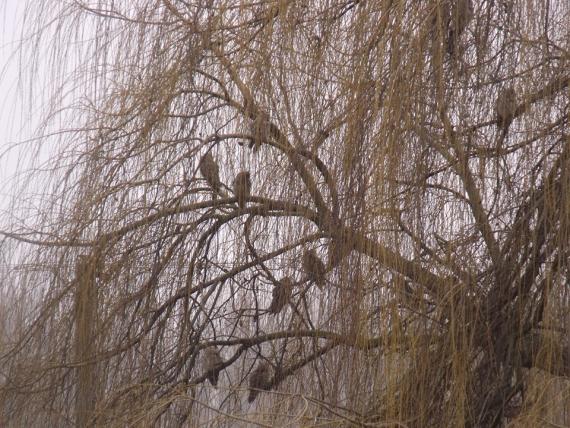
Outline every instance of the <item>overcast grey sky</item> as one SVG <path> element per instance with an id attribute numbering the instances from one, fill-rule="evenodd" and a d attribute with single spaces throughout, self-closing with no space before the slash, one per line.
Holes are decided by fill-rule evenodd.
<path id="1" fill-rule="evenodd" d="M 7 201 L 12 192 L 13 179 L 18 169 L 19 157 L 16 150 L 7 151 L 15 142 L 24 140 L 31 135 L 32 124 L 24 119 L 25 111 L 21 102 L 21 91 L 18 87 L 19 66 L 18 61 L 18 44 L 21 36 L 24 5 L 22 0 L 0 0 L 0 143 L 0 208 L 5 209 Z"/>

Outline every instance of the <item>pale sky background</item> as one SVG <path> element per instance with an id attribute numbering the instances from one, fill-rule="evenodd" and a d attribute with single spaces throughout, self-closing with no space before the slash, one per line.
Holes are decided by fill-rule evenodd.
<path id="1" fill-rule="evenodd" d="M 46 174 L 30 171 L 46 163 L 49 156 L 55 156 L 54 144 L 49 140 L 42 140 L 40 144 L 32 138 L 37 135 L 41 120 L 45 119 L 48 96 L 53 88 L 48 86 L 50 82 L 54 82 L 54 69 L 50 70 L 49 53 L 42 44 L 36 44 L 37 40 L 29 39 L 30 32 L 34 30 L 37 25 L 30 16 L 25 15 L 27 4 L 37 2 L 38 0 L 0 0 L 0 229 L 9 229 L 10 218 L 15 218 L 25 223 L 27 214 L 13 212 L 14 206 L 36 209 L 45 189 Z M 43 43 L 50 43 L 50 33 L 46 32 Z M 28 41 L 21 42 L 24 36 L 28 36 Z M 43 1 L 57 3 L 53 0 L 39 0 Z M 36 54 L 32 61 L 32 53 Z"/>
<path id="2" fill-rule="evenodd" d="M 13 187 L 15 176 L 18 170 L 19 158 L 17 150 L 8 150 L 15 142 L 25 140 L 32 134 L 33 124 L 24 116 L 29 116 L 22 103 L 22 91 L 18 87 L 19 66 L 18 61 L 18 45 L 21 37 L 24 6 L 24 0 L 0 0 L 0 209 L 5 210 L 10 197 L 13 193 Z"/>
<path id="3" fill-rule="evenodd" d="M 18 80 L 19 72 L 17 47 L 21 34 L 24 5 L 24 0 L 0 0 L 0 229 L 8 229 L 7 218 L 11 215 L 10 208 L 10 201 L 15 193 L 19 160 L 18 150 L 9 150 L 16 142 L 24 139 L 31 134 L 31 127 L 25 125 L 21 100 L 18 94 Z M 12 251 L 1 244 L 0 249 L 0 276 L 2 283 L 0 290 L 0 305 L 3 306 L 9 299 L 9 289 L 6 285 L 10 282 L 6 274 L 7 266 L 11 264 Z M 0 310 L 6 309 L 0 306 Z"/>

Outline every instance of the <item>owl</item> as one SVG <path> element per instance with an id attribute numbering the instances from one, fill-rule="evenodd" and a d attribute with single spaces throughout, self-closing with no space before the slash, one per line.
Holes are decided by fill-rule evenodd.
<path id="1" fill-rule="evenodd" d="M 500 91 L 496 100 L 495 109 L 497 124 L 497 126 L 506 132 L 514 118 L 517 106 L 517 97 L 514 89 L 512 86 L 503 89 Z"/>
<path id="2" fill-rule="evenodd" d="M 448 29 L 448 36 L 447 40 L 448 44 L 448 54 L 453 55 L 459 42 L 461 35 L 472 19 L 474 15 L 473 5 L 471 0 L 456 0 L 451 10 L 451 12 Z"/>
<path id="3" fill-rule="evenodd" d="M 242 209 L 245 207 L 247 198 L 250 196 L 251 189 L 251 185 L 250 174 L 248 171 L 243 171 L 238 173 L 233 183 L 234 193 L 237 198 L 238 206 Z"/>
<path id="4" fill-rule="evenodd" d="M 315 250 L 306 250 L 303 255 L 302 262 L 303 269 L 307 275 L 310 280 L 315 282 L 320 289 L 325 285 L 325 278 L 326 270 L 324 265 L 320 258 L 317 255 Z"/>
<path id="5" fill-rule="evenodd" d="M 293 281 L 288 277 L 284 277 L 278 284 L 274 286 L 272 294 L 272 301 L 268 310 L 271 314 L 278 314 L 289 301 L 291 297 L 292 293 L 293 285 Z"/>
<path id="6" fill-rule="evenodd" d="M 269 384 L 270 380 L 270 368 L 268 364 L 264 362 L 262 362 L 253 370 L 250 376 L 249 381 L 249 391 L 248 402 L 251 403 L 255 400 L 260 391 L 258 390 L 269 390 L 270 386 Z"/>
<path id="7" fill-rule="evenodd" d="M 259 112 L 256 118 L 252 122 L 250 131 L 252 135 L 251 141 L 249 147 L 253 148 L 254 152 L 257 152 L 263 143 L 269 141 L 270 137 L 270 133 L 269 116 L 263 112 Z"/>
<path id="8" fill-rule="evenodd" d="M 207 378 L 211 385 L 215 387 L 217 384 L 219 376 L 219 372 L 224 362 L 220 355 L 218 350 L 214 347 L 210 347 L 205 350 L 203 356 L 203 366 L 206 372 Z"/>
<path id="9" fill-rule="evenodd" d="M 199 169 L 201 174 L 207 182 L 208 184 L 214 191 L 219 193 L 221 190 L 222 184 L 219 177 L 219 167 L 215 161 L 211 153 L 207 152 L 200 160 L 199 165 Z"/>

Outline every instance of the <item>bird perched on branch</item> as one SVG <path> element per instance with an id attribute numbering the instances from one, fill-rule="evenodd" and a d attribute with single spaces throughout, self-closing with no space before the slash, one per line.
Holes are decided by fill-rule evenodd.
<path id="1" fill-rule="evenodd" d="M 269 141 L 270 137 L 270 125 L 269 116 L 263 112 L 259 112 L 254 120 L 252 121 L 250 131 L 252 136 L 250 143 L 249 148 L 253 148 L 254 152 L 257 152 L 263 143 Z"/>
<path id="2" fill-rule="evenodd" d="M 253 371 L 250 376 L 249 381 L 249 391 L 248 402 L 251 403 L 255 400 L 261 389 L 262 390 L 269 390 L 270 372 L 270 368 L 268 364 L 262 361 Z"/>
<path id="3" fill-rule="evenodd" d="M 505 88 L 500 91 L 496 100 L 495 109 L 497 125 L 500 128 L 506 133 L 515 116 L 517 105 L 517 97 L 514 89 L 512 86 Z"/>
<path id="4" fill-rule="evenodd" d="M 247 171 L 243 171 L 238 173 L 233 182 L 234 193 L 237 198 L 238 206 L 243 209 L 245 207 L 247 199 L 250 195 L 251 190 L 251 186 L 250 173 Z"/>
<path id="5" fill-rule="evenodd" d="M 201 174 L 213 190 L 218 193 L 221 191 L 222 185 L 219 176 L 219 167 L 215 161 L 211 153 L 207 152 L 200 160 L 199 165 L 199 169 Z"/>
<path id="6" fill-rule="evenodd" d="M 311 281 L 315 282 L 320 289 L 325 285 L 325 278 L 326 270 L 324 265 L 320 258 L 317 255 L 315 249 L 307 250 L 303 253 L 302 263 L 303 269 Z"/>
<path id="7" fill-rule="evenodd" d="M 471 0 L 456 0 L 452 6 L 448 30 L 447 47 L 449 55 L 453 56 L 459 43 L 459 39 L 473 17 L 474 13 L 473 5 Z"/>
<path id="8" fill-rule="evenodd" d="M 272 301 L 268 310 L 271 314 L 278 314 L 289 301 L 291 297 L 292 293 L 293 286 L 293 282 L 290 277 L 285 277 L 276 284 L 273 289 L 272 296 Z"/>
<path id="9" fill-rule="evenodd" d="M 207 378 L 211 385 L 215 387 L 217 386 L 219 376 L 219 372 L 224 363 L 224 362 L 220 355 L 218 350 L 214 347 L 210 347 L 205 350 L 203 356 L 203 366 L 206 372 Z"/>

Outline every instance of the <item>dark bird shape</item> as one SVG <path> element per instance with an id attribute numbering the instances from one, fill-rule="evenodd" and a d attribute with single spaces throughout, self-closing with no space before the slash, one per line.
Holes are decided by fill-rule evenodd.
<path id="1" fill-rule="evenodd" d="M 211 153 L 209 152 L 200 158 L 199 169 L 201 174 L 207 182 L 210 187 L 216 192 L 220 193 L 222 186 L 219 176 L 219 167 L 215 161 Z"/>
<path id="2" fill-rule="evenodd" d="M 216 387 L 218 382 L 219 377 L 219 373 L 224 362 L 220 355 L 218 350 L 214 347 L 205 349 L 203 357 L 203 366 L 206 372 L 207 378 L 211 385 Z"/>
<path id="3" fill-rule="evenodd" d="M 315 282 L 320 289 L 325 285 L 325 278 L 326 270 L 324 265 L 320 258 L 317 256 L 316 251 L 312 249 L 313 250 L 306 250 L 303 255 L 302 262 L 303 269 L 311 281 Z"/>
<path id="4" fill-rule="evenodd" d="M 238 173 L 233 182 L 234 193 L 237 198 L 238 206 L 243 209 L 245 207 L 247 199 L 250 195 L 251 191 L 251 186 L 250 173 L 246 171 L 241 171 L 243 172 Z"/>
<path id="5" fill-rule="evenodd" d="M 255 119 L 251 122 L 251 135 L 252 135 L 249 147 L 250 149 L 253 148 L 254 152 L 257 152 L 263 143 L 269 141 L 270 137 L 270 127 L 269 116 L 265 113 L 259 112 Z"/>
<path id="6" fill-rule="evenodd" d="M 473 18 L 474 14 L 473 4 L 471 0 L 457 0 L 452 7 L 448 31 L 448 52 L 452 57 L 459 43 L 459 40 L 463 32 Z"/>
<path id="7" fill-rule="evenodd" d="M 506 132 L 508 129 L 515 116 L 517 105 L 517 97 L 513 86 L 502 89 L 499 93 L 496 101 L 495 108 L 497 126 Z"/>
<path id="8" fill-rule="evenodd" d="M 285 277 L 276 284 L 273 289 L 272 294 L 272 301 L 268 309 L 269 312 L 273 314 L 278 314 L 289 301 L 291 297 L 292 293 L 293 286 L 293 282 L 290 277 Z"/>
<path id="9" fill-rule="evenodd" d="M 255 400 L 261 390 L 269 390 L 270 372 L 270 368 L 268 364 L 264 362 L 262 362 L 254 369 L 250 376 L 249 381 L 249 391 L 248 402 L 251 403 Z"/>

